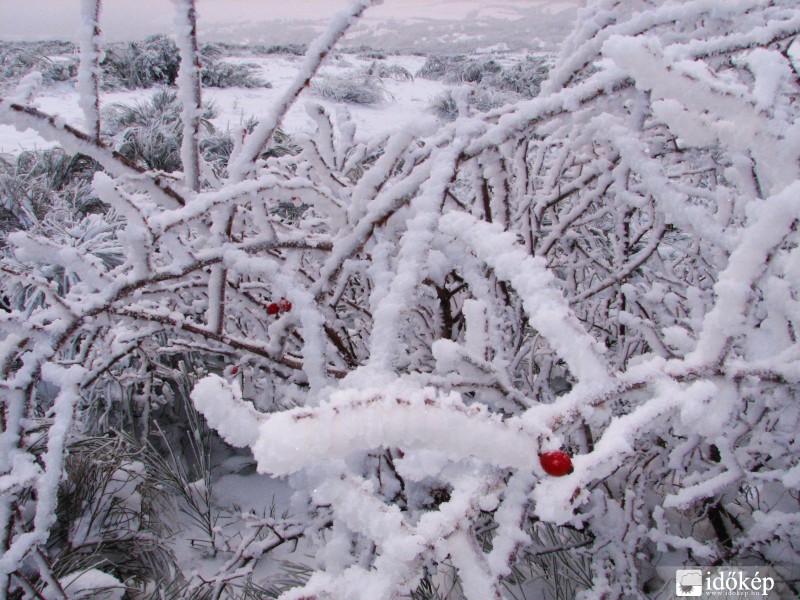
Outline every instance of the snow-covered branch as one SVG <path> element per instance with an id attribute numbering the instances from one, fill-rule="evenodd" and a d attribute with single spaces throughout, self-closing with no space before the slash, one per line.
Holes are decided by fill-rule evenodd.
<path id="1" fill-rule="evenodd" d="M 87 126 L 87 130 L 96 141 L 100 140 L 101 127 L 100 120 L 100 60 L 101 50 L 99 21 L 102 4 L 102 0 L 81 0 L 81 27 L 80 44 L 81 56 L 78 75 L 79 97 Z"/>
<path id="2" fill-rule="evenodd" d="M 199 142 L 202 100 L 201 95 L 201 67 L 198 49 L 196 9 L 194 0 L 173 0 L 175 7 L 175 25 L 181 60 L 181 65 L 177 81 L 181 94 L 183 130 L 181 152 L 181 160 L 183 165 L 185 182 L 189 189 L 196 192 L 200 190 L 200 159 Z"/>

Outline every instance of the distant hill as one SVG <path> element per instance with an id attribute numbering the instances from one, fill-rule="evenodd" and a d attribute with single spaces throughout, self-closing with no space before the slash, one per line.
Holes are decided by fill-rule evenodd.
<path id="1" fill-rule="evenodd" d="M 564 38 L 574 23 L 577 7 L 584 4 L 583 0 L 440 0 L 432 8 L 430 0 L 389 0 L 369 11 L 347 39 L 349 45 L 365 45 L 390 51 L 447 52 L 463 52 L 500 45 L 510 50 L 532 50 L 542 46 L 551 47 Z M 201 16 L 201 36 L 205 41 L 242 42 L 274 44 L 307 43 L 324 27 L 328 19 L 345 0 L 300 0 L 288 3 L 280 0 L 204 0 L 199 9 Z M 0 40 L 75 39 L 78 26 L 74 0 L 1 0 L 0 5 Z M 116 0 L 105 5 L 102 25 L 106 41 L 139 40 L 153 33 L 172 33 L 172 12 L 157 0 Z"/>
<path id="2" fill-rule="evenodd" d="M 549 0 L 534 2 L 516 2 L 512 0 L 483 4 L 482 8 L 469 11 L 468 8 L 477 3 L 458 0 L 449 4 L 448 10 L 409 10 L 404 16 L 399 9 L 382 13 L 377 10 L 374 17 L 368 14 L 346 39 L 346 45 L 359 44 L 392 51 L 438 53 L 466 52 L 482 48 L 499 46 L 512 50 L 531 50 L 541 46 L 552 47 L 565 38 L 573 26 L 578 2 Z M 240 21 L 235 20 L 207 24 L 202 34 L 205 39 L 220 41 L 246 41 L 254 43 L 307 43 L 325 25 L 325 19 L 288 19 L 275 22 Z M 410 4 L 420 0 L 406 0 Z"/>

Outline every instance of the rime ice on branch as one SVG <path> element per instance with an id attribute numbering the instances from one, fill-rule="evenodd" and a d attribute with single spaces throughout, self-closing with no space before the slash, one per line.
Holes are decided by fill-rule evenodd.
<path id="1" fill-rule="evenodd" d="M 172 0 L 175 7 L 175 26 L 177 41 L 181 59 L 181 65 L 177 80 L 182 108 L 183 132 L 181 150 L 181 161 L 183 166 L 185 183 L 189 189 L 196 192 L 200 190 L 200 155 L 199 146 L 200 124 L 202 112 L 201 87 L 201 67 L 198 49 L 196 10 L 194 0 Z"/>
<path id="2" fill-rule="evenodd" d="M 99 21 L 101 10 L 102 0 L 81 0 L 80 51 L 80 58 L 77 83 L 80 107 L 83 111 L 86 123 L 86 131 L 96 140 L 100 140 L 100 60 L 101 46 Z"/>

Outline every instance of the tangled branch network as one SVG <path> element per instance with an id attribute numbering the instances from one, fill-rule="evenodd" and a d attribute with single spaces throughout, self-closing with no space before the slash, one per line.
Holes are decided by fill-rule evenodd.
<path id="1" fill-rule="evenodd" d="M 277 543 L 304 538 L 315 565 L 304 583 L 282 592 L 281 600 L 397 598 L 448 572 L 468 600 L 508 599 L 530 557 L 558 556 L 561 567 L 575 569 L 567 595 L 558 597 L 550 579 L 552 597 L 642 598 L 653 590 L 657 565 L 750 561 L 772 565 L 786 581 L 800 568 L 800 440 L 800 296 L 800 110 L 800 12 L 794 0 L 589 1 L 537 96 L 479 114 L 466 107 L 446 125 L 430 117 L 377 140 L 361 137 L 346 109 L 308 103 L 316 134 L 297 137 L 298 152 L 276 156 L 267 152 L 279 127 L 328 54 L 373 1 L 352 1 L 310 47 L 296 77 L 273 106 L 234 148 L 225 173 L 214 172 L 199 152 L 202 104 L 193 0 L 174 0 L 181 63 L 182 175 L 150 171 L 119 154 L 101 135 L 98 1 L 85 0 L 79 84 L 86 125 L 82 130 L 36 108 L 31 90 L 0 101 L 0 120 L 41 134 L 100 163 L 92 188 L 111 213 L 106 218 L 120 259 L 108 261 L 95 237 L 30 230 L 11 233 L 2 265 L 3 289 L 19 300 L 2 318 L 2 432 L 0 436 L 0 599 L 35 587 L 59 594 L 46 555 L 71 432 L 109 381 L 168 386 L 177 376 L 176 357 L 192 354 L 211 365 L 190 391 L 195 408 L 230 446 L 251 449 L 259 472 L 287 478 L 295 491 L 296 522 L 267 538 L 245 537 L 225 568 L 203 581 L 222 591 L 233 577 L 245 577 Z M 571 453 L 574 470 L 561 478 L 546 474 L 538 456 L 559 449 Z M 219 356 L 242 371 L 236 378 L 212 368 Z M 266 310 L 281 297 L 290 310 Z M 544 531 L 554 535 L 555 547 L 542 543 Z M 158 365 L 158 383 L 143 365 Z"/>

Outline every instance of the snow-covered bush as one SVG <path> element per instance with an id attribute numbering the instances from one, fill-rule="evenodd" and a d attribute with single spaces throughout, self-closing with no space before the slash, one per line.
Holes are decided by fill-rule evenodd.
<path id="1" fill-rule="evenodd" d="M 227 88 L 232 87 L 255 88 L 268 88 L 272 85 L 257 74 L 261 67 L 253 63 L 234 63 L 221 60 L 205 62 L 202 71 L 202 84 L 206 87 Z"/>
<path id="2" fill-rule="evenodd" d="M 54 574 L 60 578 L 69 574 L 83 572 L 102 565 L 107 569 L 113 565 L 111 575 L 131 586 L 135 583 L 159 578 L 169 580 L 171 571 L 175 571 L 175 560 L 167 541 L 175 532 L 165 520 L 171 503 L 170 490 L 163 485 L 164 479 L 157 468 L 163 462 L 153 449 L 124 434 L 119 436 L 89 437 L 70 444 L 65 464 L 66 479 L 59 490 L 58 501 L 59 518 L 49 538 L 48 552 L 57 567 Z"/>
<path id="3" fill-rule="evenodd" d="M 97 199 L 91 191 L 91 180 L 98 167 L 96 163 L 84 155 L 70 155 L 60 148 L 38 151 L 23 151 L 15 157 L 0 157 L 0 240 L 4 240 L 9 232 L 20 229 L 29 229 L 41 224 L 47 217 L 58 218 L 59 213 L 80 214 L 97 209 Z"/>
<path id="4" fill-rule="evenodd" d="M 549 58 L 542 56 L 530 56 L 510 66 L 504 67 L 494 60 L 485 60 L 471 59 L 464 56 L 429 56 L 423 66 L 417 73 L 417 77 L 444 81 L 448 83 L 470 83 L 475 84 L 477 92 L 486 95 L 500 91 L 512 92 L 527 98 L 533 98 L 539 94 L 541 83 L 546 79 L 549 69 Z"/>
<path id="5" fill-rule="evenodd" d="M 367 46 L 363 46 L 358 48 L 352 49 L 349 51 L 357 53 L 357 57 L 367 60 L 371 60 L 375 61 L 380 60 L 382 61 L 387 59 L 387 53 L 383 51 L 374 49 Z"/>
<path id="6" fill-rule="evenodd" d="M 520 99 L 518 94 L 498 91 L 489 87 L 479 87 L 471 90 L 460 90 L 461 94 L 450 89 L 445 91 L 433 98 L 430 107 L 433 113 L 444 120 L 451 121 L 457 118 L 460 114 L 459 97 L 463 96 L 462 104 L 479 112 L 486 112 L 514 102 Z"/>
<path id="7" fill-rule="evenodd" d="M 180 66 L 180 57 L 176 43 L 167 36 L 159 34 L 149 37 L 143 41 L 111 44 L 107 47 L 101 64 L 103 71 L 103 85 L 107 88 L 149 88 L 159 85 L 172 86 L 176 83 Z M 234 63 L 220 59 L 221 49 L 216 45 L 204 45 L 202 57 L 201 79 L 203 86 L 220 88 L 235 87 L 255 88 L 271 86 L 257 74 L 258 65 L 251 63 Z"/>
<path id="8" fill-rule="evenodd" d="M 205 44 L 200 48 L 201 58 L 201 82 L 203 86 L 208 87 L 226 88 L 231 87 L 257 88 L 262 87 L 272 87 L 257 73 L 260 69 L 259 65 L 251 62 L 232 62 L 224 60 L 225 52 L 231 45 Z"/>
<path id="9" fill-rule="evenodd" d="M 71 80 L 77 73 L 78 60 L 74 56 L 74 45 L 64 42 L 24 42 L 18 43 L 0 42 L 0 87 L 12 86 L 17 84 L 24 76 L 34 71 L 39 71 L 42 75 L 43 83 L 50 84 Z"/>
<path id="10" fill-rule="evenodd" d="M 199 150 L 203 158 L 209 165 L 217 177 L 227 177 L 227 166 L 236 147 L 236 135 L 240 138 L 252 133 L 259 123 L 255 118 L 246 119 L 235 133 L 231 131 L 217 132 L 200 140 Z M 262 159 L 298 154 L 301 150 L 290 135 L 278 128 L 273 136 L 272 143 L 261 155 Z"/>
<path id="11" fill-rule="evenodd" d="M 280 44 L 274 45 L 254 44 L 248 48 L 258 55 L 263 55 L 267 56 L 272 55 L 304 56 L 307 51 L 307 46 L 303 44 Z"/>
<path id="12" fill-rule="evenodd" d="M 174 85 L 177 79 L 180 62 L 180 58 L 175 42 L 165 35 L 157 34 L 139 42 L 130 42 L 107 45 L 101 64 L 103 72 L 103 85 L 107 88 L 126 88 L 131 89 L 152 87 L 156 85 Z"/>
<path id="13" fill-rule="evenodd" d="M 364 71 L 366 75 L 383 79 L 389 79 L 397 81 L 413 81 L 413 76 L 409 70 L 397 64 L 387 64 L 383 62 L 379 62 L 375 59 Z"/>
<path id="14" fill-rule="evenodd" d="M 119 216 L 113 239 L 124 258 L 115 265 L 77 248 L 76 236 L 15 232 L 3 266 L 4 282 L 36 291 L 38 300 L 4 313 L 0 360 L 3 378 L 0 590 L 8 597 L 51 593 L 62 579 L 49 561 L 47 540 L 58 523 L 57 501 L 68 443 L 102 407 L 137 406 L 127 419 L 146 434 L 154 415 L 188 394 L 208 425 L 230 445 L 219 453 L 251 452 L 259 474 L 286 479 L 294 490 L 293 514 L 281 519 L 267 509 L 239 512 L 232 535 L 211 527 L 202 569 L 187 569 L 179 596 L 236 597 L 245 587 L 286 600 L 462 597 L 472 600 L 519 597 L 597 599 L 657 596 L 669 588 L 660 566 L 749 563 L 774 567 L 782 594 L 796 597 L 800 561 L 798 391 L 800 147 L 797 142 L 800 12 L 795 1 L 590 0 L 537 97 L 480 114 L 466 114 L 445 125 L 423 118 L 386 138 L 360 138 L 346 111 L 307 105 L 317 134 L 295 138 L 301 152 L 263 158 L 284 117 L 341 36 L 373 2 L 353 0 L 309 49 L 297 76 L 255 128 L 235 141 L 226 170 L 204 189 L 199 143 L 201 99 L 192 0 L 177 0 L 183 179 L 168 180 L 119 154 L 101 140 L 19 102 L 1 101 L 1 119 L 39 132 L 100 162 L 93 190 Z M 301 541 L 311 563 L 292 589 L 281 589 L 267 559 Z M 572 472 L 557 478 L 543 466 L 539 455 L 559 449 L 572 453 Z M 97 99 L 86 84 L 84 104 L 91 129 Z M 89 52 L 82 53 L 82 74 L 97 74 Z M 278 209 L 286 204 L 304 207 L 292 215 Z M 56 272 L 67 285 L 50 285 Z"/>
<path id="15" fill-rule="evenodd" d="M 102 60 L 103 84 L 106 89 L 126 88 L 133 89 L 160 86 L 171 86 L 175 84 L 180 63 L 178 49 L 174 41 L 165 35 L 154 35 L 142 41 L 108 44 Z M 41 72 L 45 84 L 74 80 L 77 75 L 78 61 L 74 45 L 66 42 L 25 42 L 14 44 L 0 41 L 0 86 L 15 86 L 24 76 L 34 71 Z M 231 45 L 205 44 L 202 48 L 202 63 L 201 78 L 203 86 L 220 88 L 237 87 L 251 88 L 272 87 L 259 74 L 260 66 L 251 62 L 233 62 L 225 60 L 222 53 L 230 49 Z M 262 53 L 262 47 L 254 47 L 253 52 Z"/>
<path id="16" fill-rule="evenodd" d="M 459 104 L 452 90 L 448 90 L 439 94 L 432 99 L 430 103 L 430 110 L 439 117 L 445 120 L 451 121 L 456 119 L 459 115 Z"/>
<path id="17" fill-rule="evenodd" d="M 530 56 L 523 60 L 504 70 L 492 80 L 491 84 L 499 89 L 514 92 L 528 98 L 533 98 L 539 94 L 542 82 L 546 79 L 549 71 L 549 60 L 542 57 Z"/>
<path id="18" fill-rule="evenodd" d="M 448 83 L 461 83 L 466 82 L 477 83 L 493 78 L 502 72 L 502 66 L 493 59 L 483 60 L 470 58 L 462 55 L 452 56 L 442 56 L 432 55 L 427 58 L 425 63 L 418 71 L 416 76 L 421 78 L 444 81 Z"/>
<path id="19" fill-rule="evenodd" d="M 382 103 L 391 98 L 391 94 L 387 91 L 380 77 L 370 73 L 354 72 L 346 74 L 321 76 L 313 82 L 311 88 L 314 93 L 322 98 L 335 102 L 365 105 L 374 105 Z"/>
<path id="20" fill-rule="evenodd" d="M 117 152 L 150 170 L 170 173 L 180 169 L 181 164 L 180 151 L 183 127 L 181 116 L 181 107 L 177 100 L 177 93 L 169 90 L 156 90 L 148 100 L 137 102 L 131 105 L 118 103 L 110 106 L 104 111 L 103 134 L 115 139 Z M 201 115 L 201 122 L 206 133 L 214 135 L 214 128 L 210 121 L 216 114 L 214 105 L 206 105 Z"/>

